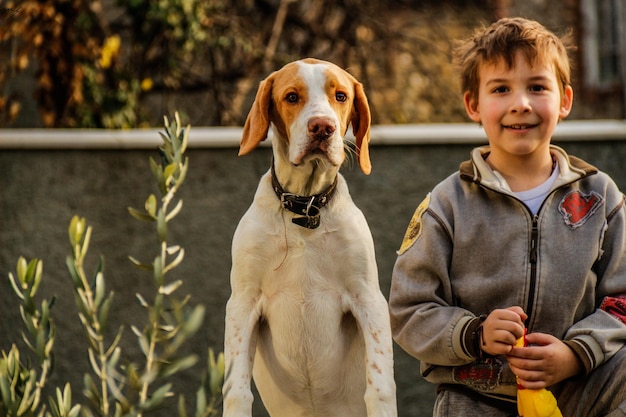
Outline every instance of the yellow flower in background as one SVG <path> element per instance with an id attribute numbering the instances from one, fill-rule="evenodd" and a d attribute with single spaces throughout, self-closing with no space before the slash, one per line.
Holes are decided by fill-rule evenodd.
<path id="1" fill-rule="evenodd" d="M 100 66 L 105 69 L 110 67 L 112 63 L 113 59 L 117 57 L 119 53 L 121 43 L 121 39 L 119 35 L 113 35 L 106 38 L 103 46 L 101 52 L 101 56 L 99 62 Z"/>
<path id="2" fill-rule="evenodd" d="M 152 89 L 153 85 L 153 81 L 151 78 L 147 77 L 142 80 L 140 86 L 142 91 L 148 91 Z"/>

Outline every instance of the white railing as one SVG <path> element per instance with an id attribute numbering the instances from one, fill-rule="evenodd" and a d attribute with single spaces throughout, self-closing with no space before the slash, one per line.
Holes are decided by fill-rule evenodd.
<path id="1" fill-rule="evenodd" d="M 162 143 L 158 134 L 159 128 L 113 130 L 99 129 L 0 129 L 0 149 L 143 149 L 154 148 Z M 409 145 L 432 144 L 470 144 L 487 143 L 484 131 L 477 124 L 461 123 L 444 124 L 382 125 L 373 126 L 371 132 L 371 145 Z M 626 140 L 626 120 L 590 120 L 588 121 L 564 121 L 557 127 L 553 140 L 560 141 Z M 189 146 L 195 148 L 211 148 L 238 147 L 241 136 L 242 127 L 192 127 L 190 133 Z"/>

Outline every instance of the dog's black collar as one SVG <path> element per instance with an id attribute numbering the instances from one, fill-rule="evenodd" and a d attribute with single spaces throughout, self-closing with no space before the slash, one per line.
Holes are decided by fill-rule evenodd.
<path id="1" fill-rule="evenodd" d="M 280 184 L 275 173 L 274 163 L 272 160 L 271 173 L 272 186 L 284 209 L 288 210 L 304 217 L 296 217 L 292 219 L 293 223 L 309 229 L 316 229 L 320 224 L 320 209 L 324 207 L 332 198 L 336 189 L 337 181 L 337 177 L 327 190 L 319 194 L 311 196 L 299 196 L 285 191 Z"/>

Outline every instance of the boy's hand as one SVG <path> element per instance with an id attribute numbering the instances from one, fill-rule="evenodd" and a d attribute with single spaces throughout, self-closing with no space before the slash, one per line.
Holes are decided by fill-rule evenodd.
<path id="1" fill-rule="evenodd" d="M 523 336 L 525 327 L 524 322 L 527 316 L 521 307 L 515 306 L 504 309 L 498 309 L 494 310 L 490 313 L 482 324 L 482 343 L 481 347 L 484 352 L 490 355 L 502 355 L 510 353 L 517 339 Z"/>
<path id="2" fill-rule="evenodd" d="M 538 389 L 545 388 L 581 372 L 583 368 L 579 360 L 572 350 L 560 340 L 551 335 L 542 333 L 532 333 L 525 336 L 529 347 L 515 348 L 506 356 L 511 369 L 518 378 L 518 382 L 527 389 Z"/>

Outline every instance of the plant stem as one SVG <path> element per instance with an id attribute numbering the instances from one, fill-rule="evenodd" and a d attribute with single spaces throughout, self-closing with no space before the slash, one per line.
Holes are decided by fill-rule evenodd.
<path id="1" fill-rule="evenodd" d="M 156 346 L 156 341 L 158 329 L 158 322 L 154 321 L 152 324 L 150 341 L 148 355 L 147 353 L 146 371 L 146 375 L 150 375 L 153 367 L 154 361 L 154 354 Z M 139 404 L 142 404 L 146 402 L 148 394 L 148 390 L 150 383 L 144 380 L 140 394 L 140 399 Z M 140 410 L 137 415 L 137 417 L 142 417 L 144 411 Z"/>
<path id="2" fill-rule="evenodd" d="M 74 262 L 75 268 L 81 280 L 83 288 L 82 292 L 91 317 L 89 317 L 87 325 L 91 326 L 95 332 L 98 352 L 101 392 L 102 392 L 101 411 L 103 417 L 108 417 L 109 413 L 109 404 L 107 384 L 108 376 L 106 364 L 107 360 L 102 331 L 102 328 L 97 318 L 97 308 L 94 301 L 93 292 L 87 279 L 83 264 L 84 258 L 84 252 L 80 246 L 78 242 L 75 251 Z M 84 242 L 88 242 L 91 234 L 91 227 L 88 227 L 86 237 Z"/>

